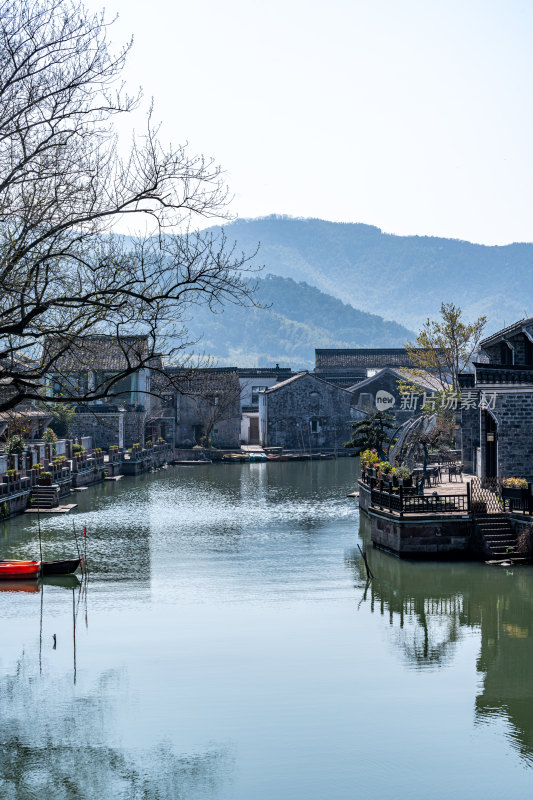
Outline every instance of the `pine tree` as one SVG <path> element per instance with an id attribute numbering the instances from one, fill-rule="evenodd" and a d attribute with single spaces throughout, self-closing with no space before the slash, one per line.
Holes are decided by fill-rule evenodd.
<path id="1" fill-rule="evenodd" d="M 389 447 L 393 440 L 392 434 L 395 430 L 395 426 L 390 424 L 395 420 L 394 415 L 381 411 L 377 411 L 366 419 L 351 424 L 354 434 L 352 440 L 344 443 L 344 447 L 349 448 L 356 448 L 360 451 L 367 449 L 375 449 L 382 460 L 386 460 Z M 387 454 L 384 450 L 385 446 L 387 449 Z"/>

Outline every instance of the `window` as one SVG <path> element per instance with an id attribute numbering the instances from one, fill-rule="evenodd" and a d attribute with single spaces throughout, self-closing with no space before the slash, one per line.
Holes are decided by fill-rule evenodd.
<path id="1" fill-rule="evenodd" d="M 310 425 L 311 423 L 311 433 L 318 433 L 320 429 L 320 428 L 318 420 L 314 419 L 312 419 Z"/>
<path id="2" fill-rule="evenodd" d="M 252 386 L 252 392 L 251 399 L 252 405 L 259 405 L 259 394 L 264 392 L 268 387 L 266 386 Z"/>

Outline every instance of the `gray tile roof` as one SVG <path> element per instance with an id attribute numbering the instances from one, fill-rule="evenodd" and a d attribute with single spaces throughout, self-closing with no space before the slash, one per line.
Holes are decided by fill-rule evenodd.
<path id="1" fill-rule="evenodd" d="M 44 359 L 58 352 L 50 371 L 62 373 L 67 372 L 82 372 L 88 370 L 102 372 L 118 372 L 140 364 L 146 359 L 149 354 L 147 336 L 126 336 L 118 338 L 106 335 L 94 335 L 78 338 L 64 342 L 57 340 L 46 341 Z"/>

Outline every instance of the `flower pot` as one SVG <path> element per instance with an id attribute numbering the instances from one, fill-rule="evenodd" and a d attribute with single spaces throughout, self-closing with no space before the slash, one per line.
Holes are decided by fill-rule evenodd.
<path id="1" fill-rule="evenodd" d="M 524 496 L 528 494 L 528 490 L 526 489 L 518 488 L 502 487 L 502 497 L 506 499 L 522 500 Z"/>

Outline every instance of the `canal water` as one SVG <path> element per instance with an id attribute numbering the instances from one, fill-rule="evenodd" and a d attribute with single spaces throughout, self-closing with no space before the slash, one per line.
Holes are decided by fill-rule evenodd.
<path id="1" fill-rule="evenodd" d="M 431 799 L 523 797 L 530 791 L 533 775 L 533 568 L 501 569 L 474 563 L 406 563 L 369 547 L 368 522 L 347 493 L 355 488 L 357 461 L 349 458 L 336 461 L 177 467 L 96 487 L 76 494 L 77 513 L 41 519 L 44 558 L 65 557 L 74 554 L 73 523 L 79 538 L 85 525 L 90 574 L 87 584 L 78 579 L 48 580 L 41 584 L 0 585 L 0 799 L 105 800 L 266 800 Z M 0 558 L 38 556 L 37 519 L 27 514 L 0 526 Z M 367 585 L 357 544 L 367 545 L 374 581 Z"/>

